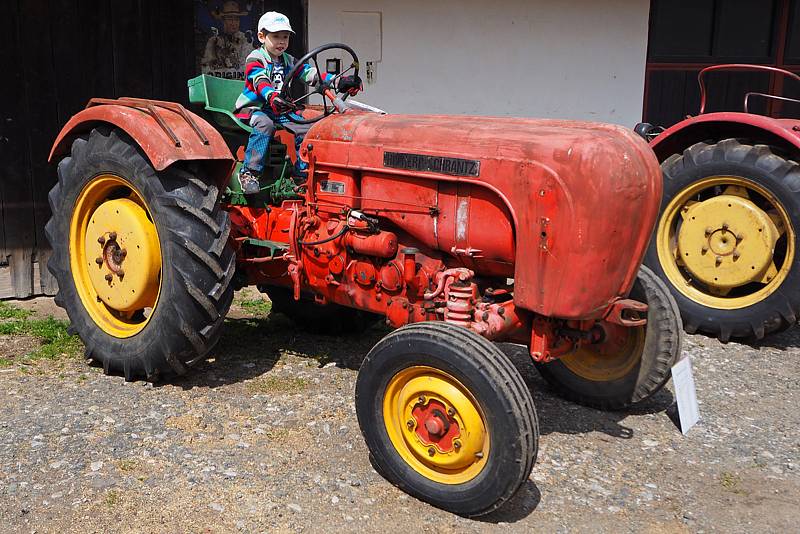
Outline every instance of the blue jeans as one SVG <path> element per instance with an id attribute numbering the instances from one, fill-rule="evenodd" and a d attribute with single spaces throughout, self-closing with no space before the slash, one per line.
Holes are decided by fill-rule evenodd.
<path id="1" fill-rule="evenodd" d="M 263 173 L 264 167 L 264 159 L 275 131 L 277 123 L 295 135 L 295 149 L 297 156 L 295 170 L 301 172 L 307 170 L 308 164 L 300 158 L 299 150 L 302 142 L 311 125 L 296 124 L 291 122 L 285 115 L 276 118 L 263 111 L 256 111 L 250 117 L 249 124 L 253 129 L 250 135 L 246 149 L 243 166 L 259 175 Z"/>

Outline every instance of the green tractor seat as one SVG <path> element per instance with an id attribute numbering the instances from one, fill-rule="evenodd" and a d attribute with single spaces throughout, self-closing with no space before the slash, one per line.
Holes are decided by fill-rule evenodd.
<path id="1" fill-rule="evenodd" d="M 189 102 L 194 105 L 203 106 L 217 126 L 225 130 L 251 132 L 252 128 L 246 125 L 235 116 L 232 111 L 235 107 L 235 103 L 244 88 L 244 81 L 228 79 L 202 74 L 188 81 L 189 95 Z"/>

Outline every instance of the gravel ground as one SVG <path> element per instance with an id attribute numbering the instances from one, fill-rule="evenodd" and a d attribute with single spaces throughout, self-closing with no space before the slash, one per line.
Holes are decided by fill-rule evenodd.
<path id="1" fill-rule="evenodd" d="M 670 386 L 649 402 L 627 413 L 600 413 L 556 398 L 517 347 L 506 347 L 533 392 L 541 427 L 540 456 L 529 481 L 506 507 L 481 520 L 464 519 L 423 504 L 394 488 L 373 471 L 354 416 L 353 399 L 356 371 L 363 356 L 386 331 L 377 328 L 360 337 L 335 339 L 301 333 L 284 316 L 258 317 L 235 305 L 223 338 L 211 357 L 188 377 L 157 385 L 130 383 L 69 358 L 0 368 L 0 530 L 24 532 L 104 531 L 165 532 L 336 532 L 340 531 L 431 532 L 704 532 L 795 532 L 800 518 L 800 329 L 794 329 L 755 347 L 687 336 L 684 350 L 693 358 L 702 421 L 684 438 L 669 416 L 674 399 Z M 46 298 L 22 304 L 41 313 L 59 313 Z M 0 342 L 0 352 L 20 350 L 31 342 Z"/>

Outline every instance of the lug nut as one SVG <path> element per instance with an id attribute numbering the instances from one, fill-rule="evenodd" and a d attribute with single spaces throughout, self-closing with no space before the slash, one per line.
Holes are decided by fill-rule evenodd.
<path id="1" fill-rule="evenodd" d="M 722 226 L 722 230 L 725 231 L 727 231 L 729 227 L 728 223 L 727 222 L 723 222 Z"/>
<path id="2" fill-rule="evenodd" d="M 703 254 L 704 254 L 708 252 L 709 248 L 707 245 L 703 245 L 701 250 Z"/>
<path id="3" fill-rule="evenodd" d="M 447 414 L 451 417 L 453 417 L 454 416 L 456 412 L 455 411 L 451 406 L 449 409 L 448 407 Z"/>
<path id="4" fill-rule="evenodd" d="M 458 440 L 454 440 L 453 443 L 453 447 L 457 450 L 461 448 L 461 442 Z"/>
<path id="5" fill-rule="evenodd" d="M 100 245 L 106 244 L 105 243 L 106 240 L 105 237 L 101 235 L 97 240 Z"/>
<path id="6" fill-rule="evenodd" d="M 736 236 L 737 243 L 738 241 L 742 241 L 744 238 L 744 234 L 740 233 L 739 232 Z"/>
<path id="7" fill-rule="evenodd" d="M 712 234 L 713 232 L 713 228 L 711 227 L 707 227 L 705 230 L 705 235 L 708 236 Z"/>
<path id="8" fill-rule="evenodd" d="M 418 401 L 421 403 L 425 403 L 426 399 L 427 398 L 423 395 L 421 395 L 418 397 Z"/>
<path id="9" fill-rule="evenodd" d="M 113 276 L 110 273 L 106 274 L 105 277 L 104 277 L 106 281 L 111 282 L 113 280 Z"/>
<path id="10" fill-rule="evenodd" d="M 123 278 L 125 274 L 123 269 L 119 269 L 117 272 L 117 274 L 121 280 Z"/>
<path id="11" fill-rule="evenodd" d="M 102 257 L 97 257 L 95 260 L 98 265 L 102 265 L 104 260 L 103 259 Z"/>
<path id="12" fill-rule="evenodd" d="M 410 419 L 406 422 L 407 427 L 409 430 L 413 429 L 414 425 L 414 421 Z"/>
<path id="13" fill-rule="evenodd" d="M 109 240 L 114 241 L 117 239 L 117 233 L 115 232 L 110 232 L 109 236 Z"/>
<path id="14" fill-rule="evenodd" d="M 430 456 L 434 456 L 435 454 L 435 449 L 434 447 L 430 447 L 428 450 L 429 457 Z"/>
<path id="15" fill-rule="evenodd" d="M 715 259 L 716 265 L 720 265 L 722 262 L 722 257 L 717 255 Z"/>
<path id="16" fill-rule="evenodd" d="M 119 252 L 120 256 L 123 258 L 125 258 L 127 255 L 127 250 L 123 248 L 121 248 Z"/>
<path id="17" fill-rule="evenodd" d="M 741 254 L 738 250 L 734 250 L 733 254 L 733 258 L 736 259 L 738 259 L 741 255 Z"/>

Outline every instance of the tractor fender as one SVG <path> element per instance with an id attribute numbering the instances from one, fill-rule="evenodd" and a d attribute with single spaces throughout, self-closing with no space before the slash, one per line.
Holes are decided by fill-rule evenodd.
<path id="1" fill-rule="evenodd" d="M 122 98 L 117 100 L 92 99 L 86 108 L 72 117 L 62 129 L 55 141 L 48 158 L 51 162 L 68 153 L 75 136 L 89 132 L 98 125 L 107 124 L 119 128 L 132 138 L 145 154 L 148 160 L 158 172 L 179 161 L 202 161 L 210 177 L 220 186 L 226 184 L 236 162 L 221 134 L 206 121 L 175 103 Z"/>
<path id="2" fill-rule="evenodd" d="M 661 163 L 674 153 L 679 153 L 696 143 L 711 139 L 716 141 L 728 138 L 748 139 L 754 142 L 776 146 L 792 154 L 800 153 L 800 121 L 788 119 L 780 119 L 747 113 L 735 112 L 720 112 L 705 114 L 689 118 L 674 125 L 659 135 L 651 142 L 651 146 Z"/>

